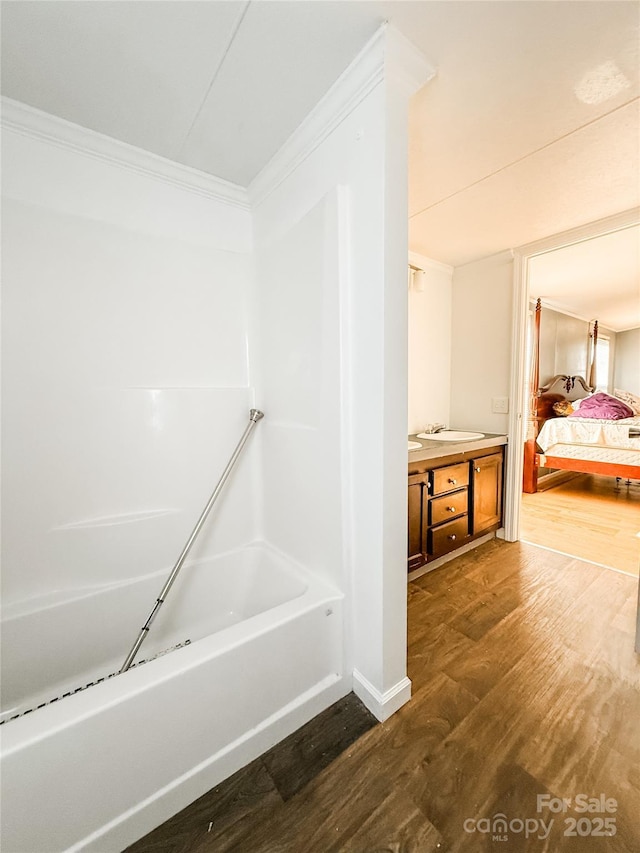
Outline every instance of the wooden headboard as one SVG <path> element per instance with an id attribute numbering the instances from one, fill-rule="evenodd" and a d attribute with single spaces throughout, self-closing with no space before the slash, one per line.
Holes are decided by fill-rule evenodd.
<path id="1" fill-rule="evenodd" d="M 562 398 L 571 401 L 584 398 L 592 393 L 593 388 L 588 385 L 583 377 L 579 376 L 571 376 L 560 374 L 555 376 L 544 386 L 539 388 L 538 395 L 549 394 L 560 394 Z"/>
<path id="2" fill-rule="evenodd" d="M 593 389 L 588 385 L 583 377 L 559 374 L 538 390 L 535 400 L 535 416 L 538 432 L 545 420 L 558 416 L 553 409 L 554 403 L 564 400 L 571 402 L 582 399 L 592 393 Z"/>

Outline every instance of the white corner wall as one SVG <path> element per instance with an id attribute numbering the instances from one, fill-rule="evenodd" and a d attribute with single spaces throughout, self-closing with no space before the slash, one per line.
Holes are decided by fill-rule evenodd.
<path id="1" fill-rule="evenodd" d="M 346 593 L 346 670 L 354 673 L 354 688 L 378 718 L 385 718 L 410 697 L 410 683 L 406 677 L 406 584 L 407 214 L 407 110 L 411 87 L 398 69 L 413 61 L 427 80 L 424 61 L 410 45 L 387 27 L 376 36 L 249 190 L 254 202 L 254 235 L 256 250 L 255 340 L 259 343 L 251 359 L 258 404 L 265 409 L 263 472 L 266 538 L 337 584 Z"/>
<path id="2" fill-rule="evenodd" d="M 457 428 L 504 434 L 508 432 L 509 415 L 491 413 L 493 396 L 509 397 L 510 392 L 511 370 L 513 277 L 513 254 L 509 251 L 455 269 L 453 277 L 452 329 L 451 400 L 451 422 Z"/>
<path id="3" fill-rule="evenodd" d="M 248 206 L 218 197 L 190 174 L 187 184 L 145 168 L 129 167 L 125 147 L 71 125 L 74 144 L 67 144 L 68 125 L 51 118 L 42 134 L 40 113 L 37 133 L 10 123 L 3 131 L 3 591 L 5 602 L 104 585 L 172 567 L 246 424 L 253 397 L 248 384 L 246 295 L 251 274 L 251 224 Z M 257 537 L 257 516 L 252 462 L 244 459 L 192 553 L 196 557 L 228 550 Z M 34 118 L 25 107 L 26 126 Z"/>
<path id="4" fill-rule="evenodd" d="M 409 252 L 409 263 L 425 271 L 420 290 L 410 286 L 408 294 L 408 434 L 420 433 L 428 423 L 442 423 L 457 429 L 456 423 L 450 421 L 451 375 L 451 356 L 452 286 L 453 268 L 413 252 Z"/>
<path id="5" fill-rule="evenodd" d="M 265 420 L 261 423 L 263 522 L 264 536 L 271 543 L 344 590 L 347 582 L 342 557 L 344 547 L 341 496 L 341 451 L 340 306 L 342 281 L 339 260 L 342 244 L 339 223 L 346 216 L 344 197 L 335 189 L 322 198 L 283 234 L 275 234 L 258 244 L 255 259 L 255 288 L 251 304 L 254 317 L 252 341 L 252 374 Z"/>

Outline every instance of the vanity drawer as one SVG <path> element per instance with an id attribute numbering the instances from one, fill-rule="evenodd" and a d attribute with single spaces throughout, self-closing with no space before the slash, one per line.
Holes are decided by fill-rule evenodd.
<path id="1" fill-rule="evenodd" d="M 451 520 L 468 512 L 468 489 L 464 488 L 440 497 L 431 499 L 429 503 L 429 524 L 434 525 Z"/>
<path id="2" fill-rule="evenodd" d="M 437 557 L 457 548 L 461 545 L 468 536 L 469 521 L 468 516 L 464 516 L 455 520 L 439 526 L 428 531 L 428 549 L 430 557 Z"/>
<path id="3" fill-rule="evenodd" d="M 466 462 L 458 464 L 435 469 L 432 472 L 433 482 L 432 495 L 442 494 L 469 484 L 469 463 Z"/>

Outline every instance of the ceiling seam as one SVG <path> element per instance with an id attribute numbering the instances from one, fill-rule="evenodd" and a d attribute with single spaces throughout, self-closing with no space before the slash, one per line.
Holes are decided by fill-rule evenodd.
<path id="1" fill-rule="evenodd" d="M 226 58 L 246 15 L 252 0 L 246 0 L 244 7 L 233 28 L 220 60 L 213 72 L 212 76 L 206 91 L 190 125 L 178 150 L 176 156 L 178 159 L 183 153 L 184 149 L 197 121 L 200 116 Z"/>
<path id="2" fill-rule="evenodd" d="M 639 100 L 638 95 L 628 101 L 568 132 L 547 143 L 539 148 L 534 150 L 488 174 L 464 187 L 414 213 L 410 214 L 409 219 L 419 216 L 427 211 L 436 207 L 440 204 L 493 177 L 554 145 L 559 142 L 619 111 Z"/>

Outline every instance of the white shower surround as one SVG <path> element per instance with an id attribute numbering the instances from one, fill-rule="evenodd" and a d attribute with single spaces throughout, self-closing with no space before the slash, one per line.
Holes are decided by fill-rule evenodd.
<path id="1" fill-rule="evenodd" d="M 158 818 L 169 816 L 257 756 L 283 736 L 342 695 L 342 593 L 261 542 L 244 549 L 184 567 L 174 599 L 159 616 L 141 658 L 190 637 L 192 644 L 2 725 L 2 770 L 3 794 L 2 849 L 9 851 L 89 851 L 117 853 L 156 825 Z M 23 667 L 46 668 L 39 678 L 51 680 L 41 698 L 52 697 L 62 687 L 55 670 L 56 646 L 67 667 L 75 644 L 81 645 L 78 673 L 65 672 L 64 684 L 79 685 L 117 670 L 127 649 L 114 658 L 115 636 L 95 628 L 96 615 L 120 629 L 133 629 L 136 608 L 144 619 L 145 608 L 157 593 L 159 578 L 152 575 L 117 591 L 110 588 L 87 598 L 78 598 L 12 619 L 11 639 L 24 653 Z M 38 614 L 50 630 L 46 660 L 38 661 L 42 637 L 33 634 L 33 623 Z M 8 688 L 20 672 L 19 666 L 7 668 Z M 93 671 L 85 668 L 85 660 L 98 663 Z M 123 619 L 115 612 L 119 602 L 125 611 Z"/>
<path id="2" fill-rule="evenodd" d="M 344 623 L 313 606 L 321 625 L 333 624 L 332 634 L 316 638 L 301 619 L 298 638 L 280 633 L 270 611 L 262 616 L 284 643 L 271 653 L 266 643 L 250 643 L 251 671 L 267 666 L 292 642 L 313 661 L 313 642 L 331 651 L 330 674 L 308 683 L 304 663 L 295 669 L 297 693 L 270 704 L 267 690 L 256 705 L 255 746 L 265 749 L 353 687 L 373 712 L 383 720 L 410 698 L 410 683 L 406 677 L 406 321 L 406 123 L 408 96 L 431 74 L 415 49 L 391 30 L 383 28 L 250 189 L 251 209 L 242 191 L 179 169 L 43 116 L 8 125 L 3 142 L 10 237 L 9 280 L 16 284 L 7 307 L 16 372 L 8 377 L 9 397 L 19 404 L 8 420 L 8 447 L 20 449 L 9 470 L 10 507 L 6 601 L 18 608 L 49 594 L 62 598 L 78 586 L 102 586 L 152 572 L 176 555 L 243 426 L 250 406 L 264 408 L 267 416 L 226 490 L 224 500 L 193 554 L 195 560 L 211 558 L 263 538 L 313 571 L 344 603 Z M 300 335 L 299 347 L 322 345 L 293 355 L 316 358 L 323 389 L 334 374 L 340 381 L 328 415 L 294 424 L 277 411 L 285 387 L 264 383 L 257 366 L 282 359 L 284 353 L 261 337 L 257 293 L 271 280 L 264 298 L 278 316 L 277 268 L 282 250 L 300 225 L 309 237 L 313 259 L 330 272 L 313 284 L 325 288 L 320 318 L 305 306 L 305 322 L 318 322 L 319 335 Z M 166 701 L 199 716 L 209 711 L 196 669 L 219 650 L 217 634 L 64 701 L 103 723 L 90 735 L 116 747 L 145 720 L 120 693 L 123 684 L 146 684 L 159 672 Z M 192 774 L 178 801 L 164 798 L 159 765 L 141 833 L 210 787 L 212 776 Z M 83 730 L 70 724 L 62 702 L 6 724 L 7 731 L 39 732 L 38 718 L 58 721 L 72 754 L 80 749 Z M 286 521 L 320 493 L 333 510 L 318 536 L 308 515 L 306 532 Z M 93 849 L 80 839 L 105 837 L 108 828 L 86 828 L 79 819 L 71 849 Z M 221 654 L 225 685 L 249 660 Z M 309 478 L 299 466 L 314 448 L 323 450 Z M 195 288 L 191 300 L 177 299 L 182 281 Z M 229 741 L 205 748 L 237 755 Z M 34 558 L 48 550 L 56 571 Z M 339 667 L 333 657 L 339 621 Z M 95 697 L 110 695 L 104 707 L 94 707 Z M 124 711 L 118 726 L 106 712 Z M 184 749 L 193 747 L 193 738 L 184 730 Z M 81 763 L 80 775 L 90 779 L 91 767 Z M 241 765 L 230 758 L 223 776 Z M 110 284 L 116 283 L 116 308 L 110 300 Z M 86 311 L 97 314 L 84 329 Z M 110 820 L 126 826 L 124 813 Z M 339 350 L 325 361 L 333 341 Z M 272 467 L 275 450 L 283 468 Z"/>

